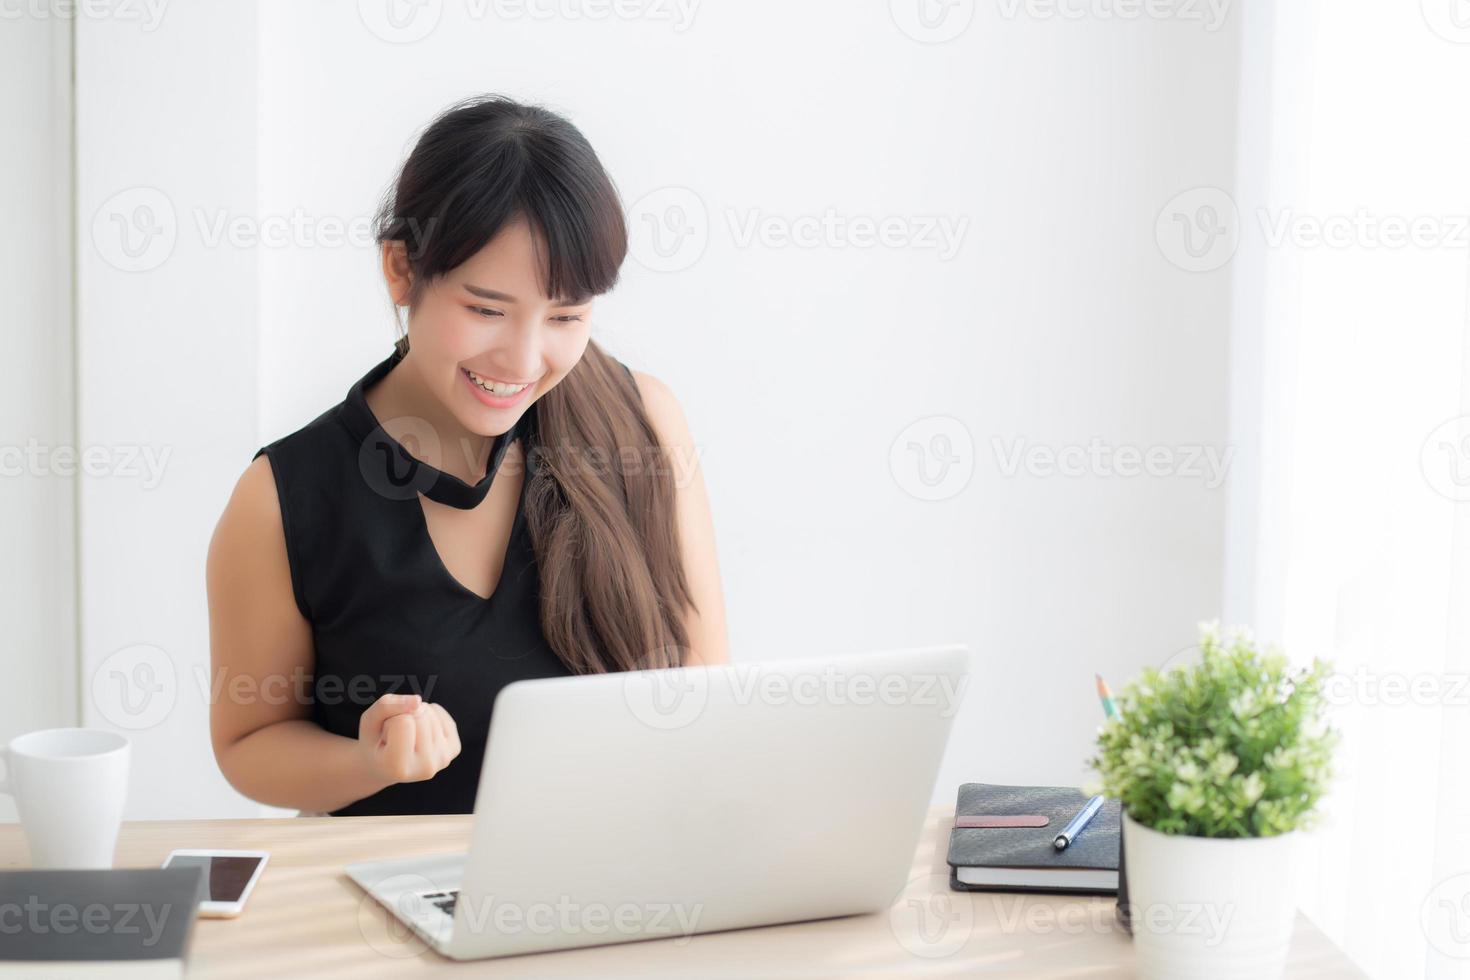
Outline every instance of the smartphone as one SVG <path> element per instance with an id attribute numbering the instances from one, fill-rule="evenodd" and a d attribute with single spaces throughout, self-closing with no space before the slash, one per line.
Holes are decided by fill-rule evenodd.
<path id="1" fill-rule="evenodd" d="M 240 914 L 249 895 L 267 863 L 268 852 L 239 850 L 174 849 L 164 863 L 163 867 L 199 867 L 203 869 L 201 900 L 197 914 L 202 917 L 232 917 Z"/>

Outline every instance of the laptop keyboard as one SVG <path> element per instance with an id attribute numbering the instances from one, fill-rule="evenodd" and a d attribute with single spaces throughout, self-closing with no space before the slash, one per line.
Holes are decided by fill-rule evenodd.
<path id="1" fill-rule="evenodd" d="M 452 890 L 429 893 L 424 893 L 421 897 L 427 899 L 448 916 L 453 917 L 459 892 L 458 888 Z"/>

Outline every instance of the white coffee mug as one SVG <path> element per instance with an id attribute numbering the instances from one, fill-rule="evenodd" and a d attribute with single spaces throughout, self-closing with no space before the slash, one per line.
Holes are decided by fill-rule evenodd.
<path id="1" fill-rule="evenodd" d="M 0 791 L 14 798 L 30 849 L 32 868 L 111 868 L 127 792 L 130 744 L 126 736 L 108 731 L 78 728 L 58 728 L 32 732 L 16 737 L 0 753 L 5 768 L 0 777 Z"/>

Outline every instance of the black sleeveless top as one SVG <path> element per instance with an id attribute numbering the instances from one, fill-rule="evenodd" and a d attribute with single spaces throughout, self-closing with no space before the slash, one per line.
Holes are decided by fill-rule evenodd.
<path id="1" fill-rule="evenodd" d="M 527 441 L 535 426 L 535 402 L 509 431 L 493 440 L 484 478 L 472 486 L 419 460 L 385 432 L 367 405 L 364 394 L 402 359 L 397 349 L 350 388 L 345 400 L 300 429 L 260 449 L 270 460 L 280 503 L 293 591 L 297 607 L 311 624 L 315 649 L 311 717 L 328 732 L 356 739 L 360 714 L 384 693 L 418 693 L 443 707 L 457 723 L 462 752 L 430 780 L 395 784 L 333 812 L 334 816 L 473 812 L 493 701 L 500 688 L 515 680 L 566 675 L 570 672 L 547 644 L 539 625 L 539 576 L 523 508 L 531 474 L 524 477 L 498 587 L 488 600 L 468 590 L 448 572 L 431 540 L 418 494 L 466 510 L 484 499 L 512 440 Z"/>

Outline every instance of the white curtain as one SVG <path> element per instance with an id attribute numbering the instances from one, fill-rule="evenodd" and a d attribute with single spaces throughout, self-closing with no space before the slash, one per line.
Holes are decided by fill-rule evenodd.
<path id="1" fill-rule="evenodd" d="M 1337 782 L 1322 826 L 1299 848 L 1298 892 L 1303 909 L 1374 978 L 1470 978 L 1470 529 L 1470 345 L 1467 341 L 1467 285 L 1470 266 L 1470 5 L 1461 0 L 1281 0 L 1240 9 L 1243 51 L 1237 180 L 1240 244 L 1232 263 L 1232 440 L 1237 446 L 1227 529 L 1226 619 L 1250 623 L 1300 661 L 1320 656 L 1334 663 L 1334 721 L 1343 733 Z"/>

